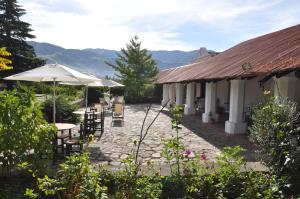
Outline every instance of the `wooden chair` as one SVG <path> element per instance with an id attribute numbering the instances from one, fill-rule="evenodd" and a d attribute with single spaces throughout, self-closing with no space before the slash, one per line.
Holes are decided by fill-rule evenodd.
<path id="1" fill-rule="evenodd" d="M 120 121 L 124 122 L 124 106 L 126 106 L 122 103 L 115 103 L 112 111 L 112 123 L 116 120 L 122 120 Z"/>
<path id="2" fill-rule="evenodd" d="M 79 132 L 79 137 L 74 137 L 69 139 L 65 142 L 66 146 L 66 155 L 69 156 L 71 152 L 81 152 L 83 148 L 83 140 L 84 138 L 83 125 L 81 122 Z M 73 150 L 73 146 L 79 146 L 79 151 L 75 151 Z"/>
<path id="3" fill-rule="evenodd" d="M 86 135 L 93 134 L 94 132 L 94 125 L 95 115 L 93 111 L 91 112 L 85 112 L 84 119 L 84 131 Z"/>
<path id="4" fill-rule="evenodd" d="M 60 132 L 58 132 L 55 138 L 54 143 L 54 148 L 56 155 L 58 152 L 58 148 L 61 148 L 63 153 L 64 151 L 64 146 L 65 142 L 69 137 L 70 136 L 62 131 Z M 60 144 L 59 146 L 59 142 L 60 140 Z"/>
<path id="5" fill-rule="evenodd" d="M 95 132 L 100 131 L 101 135 L 103 134 L 104 130 L 104 121 L 105 115 L 103 114 L 105 114 L 103 106 L 100 104 L 94 104 L 94 106 L 96 109 L 96 111 L 100 114 L 95 114 L 94 125 L 94 130 Z"/>

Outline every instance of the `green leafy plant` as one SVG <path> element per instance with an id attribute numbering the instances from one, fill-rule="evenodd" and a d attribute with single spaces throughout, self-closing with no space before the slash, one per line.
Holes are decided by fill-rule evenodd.
<path id="1" fill-rule="evenodd" d="M 172 119 L 171 124 L 172 122 L 172 129 L 174 129 L 176 133 L 173 137 L 172 139 L 164 140 L 163 141 L 164 147 L 162 153 L 163 157 L 165 157 L 169 163 L 172 175 L 173 174 L 179 176 L 180 174 L 180 166 L 184 156 L 183 157 L 184 147 L 180 140 L 179 134 L 179 130 L 183 127 L 181 127 L 183 115 L 183 106 L 177 105 L 176 105 L 170 109 Z M 171 161 L 175 159 L 175 166 L 176 168 L 174 169 L 172 164 Z"/>
<path id="2" fill-rule="evenodd" d="M 80 120 L 79 116 L 73 113 L 73 112 L 79 108 L 77 105 L 70 104 L 70 101 L 64 96 L 61 95 L 56 98 L 56 121 L 59 122 L 65 122 L 78 123 Z M 52 99 L 48 99 L 42 104 L 43 110 L 45 117 L 48 121 L 49 122 L 53 122 L 53 101 Z"/>
<path id="3" fill-rule="evenodd" d="M 12 54 L 8 52 L 7 53 L 6 48 L 0 48 L 0 71 L 3 70 L 8 70 L 13 68 L 10 65 L 13 63 L 8 59 L 6 58 Z"/>
<path id="4" fill-rule="evenodd" d="M 2 173 L 6 168 L 8 175 L 13 167 L 14 169 L 16 165 L 23 162 L 29 162 L 33 167 L 39 171 L 44 170 L 52 157 L 52 142 L 57 128 L 48 124 L 43 118 L 39 107 L 34 99 L 34 93 L 25 87 L 21 86 L 18 90 L 4 91 L 0 93 L 0 152 L 0 160 L 2 167 Z"/>
<path id="5" fill-rule="evenodd" d="M 248 199 L 259 198 L 263 199 L 267 198 L 271 199 L 276 198 L 284 198 L 279 188 L 279 184 L 276 182 L 275 177 L 267 173 L 257 172 L 246 168 L 246 164 L 242 153 L 245 151 L 239 145 L 234 147 L 225 147 L 216 162 L 208 160 L 203 153 L 193 160 L 188 162 L 184 167 L 185 171 L 184 179 L 186 188 L 186 195 L 191 198 L 250 198 Z"/>
<path id="6" fill-rule="evenodd" d="M 300 182 L 299 180 L 300 176 L 300 133 L 299 114 L 297 110 L 297 104 L 282 97 L 277 97 L 275 98 L 271 98 L 265 103 L 261 104 L 256 107 L 252 117 L 253 124 L 250 128 L 250 133 L 251 139 L 258 147 L 258 156 L 262 162 L 264 162 L 278 178 L 280 178 L 288 183 L 288 187 L 285 187 L 287 191 L 289 186 L 293 192 L 299 192 Z"/>
<path id="7" fill-rule="evenodd" d="M 58 198 L 71 199 L 75 198 L 82 199 L 96 199 L 100 198 L 102 199 L 106 198 L 106 187 L 102 186 L 98 180 L 99 175 L 95 170 L 95 168 L 90 166 L 90 162 L 87 153 L 83 153 L 81 154 L 77 154 L 67 157 L 67 160 L 63 163 L 59 165 L 59 169 L 56 174 L 54 178 L 51 178 L 46 175 L 42 178 L 37 178 L 37 190 L 31 189 L 27 189 L 25 195 L 29 197 L 34 198 L 48 196 L 55 196 Z"/>
<path id="8" fill-rule="evenodd" d="M 143 173 L 141 169 L 140 164 L 136 164 L 135 159 L 135 153 L 133 149 L 132 152 L 127 158 L 122 161 L 122 166 L 119 170 L 115 171 L 110 171 L 106 169 L 102 168 L 99 172 L 100 176 L 99 179 L 102 184 L 108 187 L 108 196 L 111 198 L 121 198 L 128 199 L 132 198 L 141 199 L 146 198 L 153 199 L 160 198 L 162 190 L 162 184 L 160 176 L 155 170 L 150 162 L 148 162 L 147 167 L 147 174 Z"/>

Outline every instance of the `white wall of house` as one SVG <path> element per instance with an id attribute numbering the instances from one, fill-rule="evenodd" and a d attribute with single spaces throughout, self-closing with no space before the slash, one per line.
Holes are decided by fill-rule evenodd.
<path id="1" fill-rule="evenodd" d="M 264 97 L 264 91 L 262 87 L 261 88 L 259 82 L 262 78 L 261 77 L 258 77 L 246 80 L 245 81 L 245 96 L 244 107 L 252 107 L 260 102 L 261 102 Z"/>
<path id="2" fill-rule="evenodd" d="M 288 74 L 279 78 L 274 77 L 273 79 L 276 84 L 275 83 L 274 90 L 274 95 L 277 96 L 281 96 L 290 98 L 290 99 L 295 101 L 296 99 L 296 94 L 297 80 L 298 80 L 294 73 L 289 73 L 291 74 Z"/>
<path id="3" fill-rule="evenodd" d="M 196 92 L 195 97 L 200 97 L 201 96 L 201 92 L 204 92 L 202 91 L 201 90 L 201 83 L 195 83 L 196 90 L 195 88 Z"/>
<path id="4" fill-rule="evenodd" d="M 297 78 L 296 83 L 296 85 L 295 90 L 296 88 L 295 100 L 298 104 L 299 107 L 300 105 L 300 78 Z"/>
<path id="5" fill-rule="evenodd" d="M 221 80 L 223 81 L 219 81 L 216 83 L 217 89 L 216 87 L 217 91 L 217 99 L 219 99 L 219 106 L 225 108 L 225 103 L 229 103 L 229 82 L 226 80 Z"/>

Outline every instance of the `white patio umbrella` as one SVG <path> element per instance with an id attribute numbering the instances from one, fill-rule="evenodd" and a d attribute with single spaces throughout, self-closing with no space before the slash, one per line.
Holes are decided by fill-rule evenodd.
<path id="1" fill-rule="evenodd" d="M 4 78 L 6 80 L 18 80 L 23 81 L 44 82 L 53 82 L 54 89 L 53 90 L 53 122 L 55 123 L 56 119 L 56 115 L 55 94 L 56 96 L 55 90 L 56 82 L 64 81 L 65 82 L 76 82 L 85 83 L 93 81 L 99 80 L 98 78 L 91 76 L 85 74 L 75 70 L 63 65 L 57 64 L 48 64 L 43 66 L 33 69 L 20 73 Z"/>
<path id="2" fill-rule="evenodd" d="M 96 80 L 98 81 L 86 82 L 87 83 L 74 82 L 61 82 L 58 84 L 67 85 L 75 85 L 73 86 L 85 85 L 85 100 L 86 110 L 87 108 L 88 90 L 88 87 L 110 87 L 108 88 L 117 87 L 124 87 L 124 85 L 119 83 L 112 80 L 100 79 Z"/>

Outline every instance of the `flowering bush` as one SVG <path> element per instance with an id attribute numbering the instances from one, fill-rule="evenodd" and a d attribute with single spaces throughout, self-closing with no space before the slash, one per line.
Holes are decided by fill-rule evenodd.
<path id="1" fill-rule="evenodd" d="M 290 101 L 281 97 L 271 98 L 265 103 L 258 105 L 255 109 L 253 116 L 252 115 L 253 124 L 250 129 L 252 141 L 258 146 L 258 156 L 262 162 L 264 162 L 278 178 L 285 181 L 289 184 L 286 188 L 287 192 L 289 187 L 294 192 L 299 192 L 300 182 L 300 132 L 299 115 L 296 103 Z"/>
<path id="2" fill-rule="evenodd" d="M 244 158 L 240 155 L 243 151 L 242 147 L 237 146 L 235 147 L 225 147 L 221 154 L 217 159 L 217 162 L 215 162 L 208 160 L 204 153 L 187 162 L 184 167 L 184 173 L 183 177 L 186 189 L 185 194 L 188 198 L 262 198 L 283 198 L 283 194 L 279 191 L 279 187 L 273 176 L 270 176 L 261 172 L 255 172 L 246 168 Z"/>

